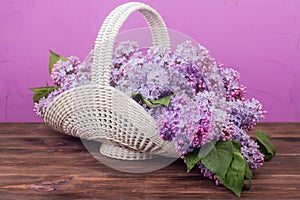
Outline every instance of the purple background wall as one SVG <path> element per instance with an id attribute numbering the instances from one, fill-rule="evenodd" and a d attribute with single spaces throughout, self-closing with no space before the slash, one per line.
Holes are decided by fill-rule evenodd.
<path id="1" fill-rule="evenodd" d="M 227 66 L 237 68 L 241 74 L 241 83 L 248 87 L 248 97 L 254 97 L 259 99 L 268 111 L 268 115 L 264 121 L 300 121 L 300 0 L 188 0 L 154 0 L 145 2 L 149 4 L 158 10 L 164 18 L 169 28 L 184 32 L 210 49 L 212 55 Z M 44 85 L 46 80 L 51 83 L 47 68 L 48 62 L 49 48 L 63 55 L 77 55 L 83 59 L 91 49 L 98 30 L 106 15 L 116 6 L 127 1 L 87 0 L 0 0 L 0 122 L 21 122 L 42 121 L 32 112 L 32 93 L 26 88 Z M 144 27 L 145 23 L 139 15 L 135 15 L 124 25 L 123 30 L 139 27 Z"/>

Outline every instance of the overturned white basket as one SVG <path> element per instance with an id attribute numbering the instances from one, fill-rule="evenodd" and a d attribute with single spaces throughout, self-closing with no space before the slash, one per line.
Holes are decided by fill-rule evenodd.
<path id="1" fill-rule="evenodd" d="M 112 55 L 115 41 L 118 33 L 122 25 L 133 12 L 138 11 L 144 16 L 151 30 L 152 40 L 153 46 L 161 46 L 170 48 L 170 40 L 167 28 L 161 16 L 151 7 L 142 3 L 132 2 L 121 5 L 113 10 L 107 17 L 102 25 L 95 42 L 93 57 L 92 80 L 91 84 L 74 88 L 64 92 L 57 97 L 49 106 L 46 111 L 44 118 L 46 125 L 60 132 L 85 139 L 98 141 L 102 143 L 99 152 L 108 157 L 126 160 L 143 160 L 149 158 L 153 155 L 172 156 L 178 156 L 172 143 L 164 140 L 157 134 L 157 129 L 155 120 L 136 102 L 124 93 L 110 86 L 110 68 L 112 61 Z"/>

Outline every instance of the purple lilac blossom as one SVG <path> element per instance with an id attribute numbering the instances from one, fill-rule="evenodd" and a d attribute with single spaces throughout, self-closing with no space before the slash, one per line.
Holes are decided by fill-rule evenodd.
<path id="1" fill-rule="evenodd" d="M 222 63 L 218 63 L 219 69 L 220 74 L 223 79 L 224 83 L 224 86 L 226 90 L 226 98 L 231 101 L 236 100 L 245 100 L 246 89 L 247 88 L 242 85 L 239 85 L 238 80 L 239 82 L 240 76 L 239 72 L 231 68 L 225 68 Z"/>
<path id="2" fill-rule="evenodd" d="M 79 58 L 74 56 L 72 56 L 67 58 L 67 61 L 64 61 L 60 60 L 56 63 L 53 66 L 51 74 L 51 77 L 55 85 L 60 85 L 65 82 L 65 80 L 69 75 L 76 74 L 77 72 L 77 67 L 81 62 Z"/>
<path id="3" fill-rule="evenodd" d="M 219 104 L 225 104 L 224 99 L 216 98 L 216 93 L 204 91 L 205 92 L 199 92 L 196 97 L 190 97 L 184 94 L 173 97 L 168 108 L 166 108 L 164 113 L 157 119 L 157 125 L 159 134 L 163 139 L 173 141 L 176 147 L 176 150 L 183 155 L 194 150 L 211 141 L 219 139 L 222 128 L 227 118 L 227 109 L 223 107 L 220 109 Z"/>
<path id="4" fill-rule="evenodd" d="M 150 47 L 146 53 L 140 50 L 137 42 L 131 41 L 126 41 L 119 44 L 113 54 L 113 62 L 111 68 L 111 85 L 124 92 L 129 96 L 136 93 L 149 100 L 153 100 L 174 94 L 168 108 L 164 106 L 149 108 L 142 102 L 137 102 L 157 120 L 158 133 L 163 139 L 171 141 L 175 144 L 177 151 L 183 155 L 215 139 L 223 141 L 230 140 L 238 140 L 241 144 L 241 152 L 252 169 L 260 168 L 263 163 L 263 155 L 259 152 L 257 143 L 248 136 L 245 130 L 251 130 L 266 112 L 262 108 L 260 102 L 255 99 L 251 101 L 245 99 L 246 88 L 238 83 L 240 74 L 232 68 L 225 68 L 221 63 L 217 63 L 210 55 L 208 50 L 201 45 L 193 46 L 189 40 L 178 46 L 175 51 L 171 53 L 167 48 L 155 47 Z M 51 76 L 55 85 L 60 88 L 50 93 L 47 98 L 42 98 L 34 107 L 37 115 L 43 117 L 49 104 L 61 93 L 72 88 L 90 83 L 91 77 L 92 56 L 82 62 L 76 57 L 69 57 L 67 61 L 59 61 L 54 65 Z M 215 180 L 216 184 L 220 184 L 215 175 L 206 168 L 202 163 L 198 163 L 201 172 L 204 176 Z"/>
<path id="5" fill-rule="evenodd" d="M 187 82 L 186 76 L 178 70 L 178 68 L 173 67 L 176 63 L 176 58 L 174 54 L 162 48 L 150 48 L 145 56 L 140 55 L 135 58 L 137 59 L 131 59 L 122 66 L 122 75 L 123 75 L 120 79 L 115 81 L 116 85 L 116 88 L 128 94 L 129 96 L 135 93 L 140 94 L 145 98 L 151 100 L 162 98 L 166 95 L 175 94 L 185 93 L 189 95 L 195 94 L 193 90 L 190 86 L 186 84 Z"/>
<path id="6" fill-rule="evenodd" d="M 214 180 L 216 185 L 220 185 L 221 183 L 217 178 L 215 174 L 208 169 L 200 162 L 197 164 L 199 169 L 200 169 L 200 172 L 204 177 Z"/>
<path id="7" fill-rule="evenodd" d="M 248 130 L 252 130 L 259 120 L 263 118 L 266 113 L 266 112 L 262 107 L 261 103 L 257 100 L 253 98 L 250 102 L 250 100 L 240 101 L 232 101 L 230 102 L 231 106 L 231 111 L 230 120 L 237 126 L 242 129 Z"/>
<path id="8" fill-rule="evenodd" d="M 51 92 L 46 98 L 44 97 L 39 100 L 39 102 L 34 104 L 34 112 L 38 115 L 36 116 L 43 117 L 44 117 L 44 115 L 46 111 L 46 110 L 49 105 L 61 92 L 60 90 L 55 90 Z"/>
<path id="9" fill-rule="evenodd" d="M 264 156 L 258 149 L 258 145 L 254 140 L 250 138 L 246 131 L 237 126 L 232 122 L 228 122 L 227 126 L 224 128 L 222 133 L 221 138 L 222 141 L 231 140 L 237 140 L 240 142 L 241 146 L 241 152 L 243 156 L 249 164 L 251 169 L 256 169 L 262 166 L 264 161 Z"/>
<path id="10" fill-rule="evenodd" d="M 43 117 L 45 113 L 47 108 L 54 99 L 59 95 L 65 91 L 78 86 L 83 85 L 90 83 L 91 65 L 88 58 L 85 62 L 81 62 L 79 58 L 72 56 L 67 58 L 67 61 L 58 61 L 53 67 L 52 71 L 51 76 L 58 89 L 51 92 L 46 98 L 44 97 L 39 100 L 39 102 L 34 104 L 34 110 L 39 117 Z M 64 76 L 60 77 L 61 74 L 65 74 Z"/>

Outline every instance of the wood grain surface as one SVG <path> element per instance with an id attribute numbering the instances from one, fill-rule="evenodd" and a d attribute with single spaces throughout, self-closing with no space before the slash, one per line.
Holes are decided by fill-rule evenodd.
<path id="1" fill-rule="evenodd" d="M 203 178 L 196 169 L 187 174 L 183 160 L 177 160 L 172 164 L 160 170 L 148 173 L 138 174 L 119 172 L 104 165 L 93 157 L 82 144 L 80 139 L 58 133 L 41 124 L 35 123 L 0 123 L 0 199 L 127 199 L 202 199 L 232 199 L 236 198 L 232 192 L 223 187 L 217 186 L 210 180 Z M 265 163 L 263 167 L 255 171 L 252 189 L 243 191 L 242 198 L 251 199 L 300 199 L 300 123 L 260 123 L 257 128 L 268 132 L 271 137 L 271 141 L 277 149 L 276 157 Z"/>

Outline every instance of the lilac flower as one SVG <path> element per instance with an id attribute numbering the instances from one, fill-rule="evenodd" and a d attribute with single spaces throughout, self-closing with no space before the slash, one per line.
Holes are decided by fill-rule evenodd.
<path id="1" fill-rule="evenodd" d="M 199 169 L 200 169 L 200 171 L 203 176 L 208 178 L 214 180 L 216 185 L 220 185 L 221 183 L 217 178 L 215 174 L 213 173 L 208 169 L 200 162 L 197 164 Z"/>
<path id="2" fill-rule="evenodd" d="M 258 149 L 258 144 L 252 139 L 250 137 L 246 132 L 246 131 L 237 126 L 232 122 L 228 122 L 227 126 L 223 129 L 221 137 L 221 140 L 225 141 L 228 140 L 237 140 L 240 142 L 241 146 L 241 152 L 243 156 L 249 164 L 251 169 L 256 169 L 262 166 L 264 161 L 264 156 Z"/>
<path id="3" fill-rule="evenodd" d="M 240 128 L 247 130 L 253 130 L 253 128 L 259 120 L 263 118 L 266 113 L 266 112 L 262 107 L 261 103 L 257 100 L 253 98 L 252 101 L 248 100 L 242 101 L 238 101 L 230 102 L 231 106 L 231 112 L 230 119 L 234 124 Z"/>
<path id="4" fill-rule="evenodd" d="M 240 141 L 241 145 L 241 153 L 250 166 L 251 169 L 255 169 L 259 168 L 263 165 L 264 161 L 264 156 L 258 149 L 258 144 L 252 139 L 250 137 L 246 132 L 246 131 L 236 127 L 235 125 L 236 134 L 233 139 Z"/>
<path id="5" fill-rule="evenodd" d="M 135 100 L 157 121 L 158 133 L 163 139 L 174 143 L 177 151 L 184 155 L 212 141 L 238 140 L 241 144 L 241 153 L 249 164 L 251 169 L 256 169 L 262 166 L 264 160 L 263 155 L 259 152 L 257 143 L 248 136 L 245 130 L 251 130 L 266 112 L 262 108 L 260 102 L 255 99 L 249 100 L 245 99 L 246 88 L 239 84 L 239 73 L 234 69 L 226 68 L 211 57 L 208 50 L 201 45 L 195 46 L 189 41 L 180 44 L 173 53 L 168 48 L 152 47 L 145 51 L 139 49 L 138 43 L 133 41 L 125 41 L 118 45 L 113 54 L 113 61 L 111 67 L 111 85 L 125 93 L 130 97 L 134 94 L 139 94 L 148 100 L 156 100 L 174 94 L 168 107 L 162 106 L 150 108 L 140 100 Z M 47 98 L 43 98 L 35 104 L 34 109 L 38 116 L 44 116 L 48 106 L 59 94 L 72 88 L 91 83 L 92 58 L 91 54 L 83 63 L 76 57 L 69 57 L 67 61 L 59 61 L 53 67 L 51 76 L 55 85 L 59 86 L 57 90 L 50 93 Z M 198 163 L 201 172 L 204 176 L 215 180 L 216 184 L 220 184 L 213 173 L 204 167 L 203 163 Z"/>
<path id="6" fill-rule="evenodd" d="M 222 126 L 226 119 L 226 109 L 223 111 L 215 112 L 214 110 L 218 108 L 217 100 L 211 97 L 215 95 L 214 92 L 200 92 L 194 99 L 184 94 L 173 97 L 172 98 L 170 105 L 165 111 L 157 120 L 157 126 L 160 134 L 163 139 L 172 141 L 175 145 L 177 151 L 184 155 L 185 154 L 192 151 L 196 148 L 198 148 L 207 143 L 220 137 L 219 133 Z M 218 99 L 218 102 L 222 102 L 222 100 Z M 214 112 L 214 115 L 211 113 Z"/>
<path id="7" fill-rule="evenodd" d="M 34 107 L 34 111 L 39 117 L 43 117 L 50 103 L 60 94 L 72 88 L 82 85 L 89 84 L 91 77 L 90 78 L 91 72 L 91 65 L 90 58 L 86 61 L 81 63 L 78 57 L 71 56 L 65 61 L 59 60 L 53 67 L 52 71 L 51 76 L 54 82 L 59 88 L 53 91 L 46 97 L 41 98 L 38 103 L 35 103 Z"/>
<path id="8" fill-rule="evenodd" d="M 58 85 L 62 84 L 67 76 L 74 73 L 76 74 L 77 72 L 77 67 L 81 62 L 78 57 L 72 56 L 66 59 L 68 60 L 66 61 L 59 60 L 57 63 L 56 62 L 53 66 L 51 74 L 51 77 L 53 81 L 56 85 Z"/>
<path id="9" fill-rule="evenodd" d="M 231 68 L 225 68 L 222 63 L 218 63 L 220 74 L 223 79 L 224 83 L 224 86 L 226 90 L 226 97 L 227 99 L 232 101 L 235 100 L 245 100 L 246 89 L 243 85 L 239 85 L 238 80 L 239 82 L 240 76 L 240 74 L 235 70 Z"/>
<path id="10" fill-rule="evenodd" d="M 144 98 L 152 100 L 161 98 L 165 95 L 169 95 L 173 93 L 177 94 L 184 93 L 191 95 L 195 94 L 193 90 L 190 86 L 186 84 L 187 80 L 185 74 L 181 73 L 178 68 L 172 68 L 175 64 L 175 55 L 169 52 L 163 48 L 150 48 L 147 54 L 142 57 L 140 55 L 136 57 L 131 57 L 131 59 L 120 67 L 122 76 L 115 80 L 116 88 L 128 94 L 129 96 L 134 93 L 140 93 Z"/>
<path id="11" fill-rule="evenodd" d="M 111 85 L 113 85 L 114 86 L 117 81 L 123 76 L 124 71 L 127 71 L 126 66 L 123 64 L 127 63 L 133 56 L 136 59 L 142 59 L 137 63 L 142 63 L 143 61 L 141 56 L 141 52 L 138 51 L 138 43 L 134 41 L 126 41 L 119 43 L 119 44 L 116 48 L 113 54 L 113 61 L 111 71 Z"/>
<path id="12" fill-rule="evenodd" d="M 262 166 L 264 162 L 264 156 L 258 149 L 258 144 L 252 139 L 250 137 L 246 132 L 246 131 L 238 127 L 232 122 L 228 122 L 227 126 L 222 130 L 222 134 L 220 138 L 221 141 L 233 140 L 237 140 L 240 142 L 241 146 L 241 153 L 249 165 L 252 170 L 262 167 Z M 222 184 L 221 183 L 216 177 L 214 173 L 213 173 L 208 169 L 200 162 L 199 161 L 198 166 L 199 168 L 204 177 L 206 177 L 215 181 L 216 185 Z"/>
<path id="13" fill-rule="evenodd" d="M 55 90 L 51 92 L 47 97 L 47 98 L 44 97 L 39 100 L 39 102 L 34 104 L 34 112 L 38 115 L 36 116 L 43 117 L 44 117 L 44 115 L 46 111 L 47 108 L 52 101 L 60 94 L 61 94 L 62 91 L 58 90 Z"/>

